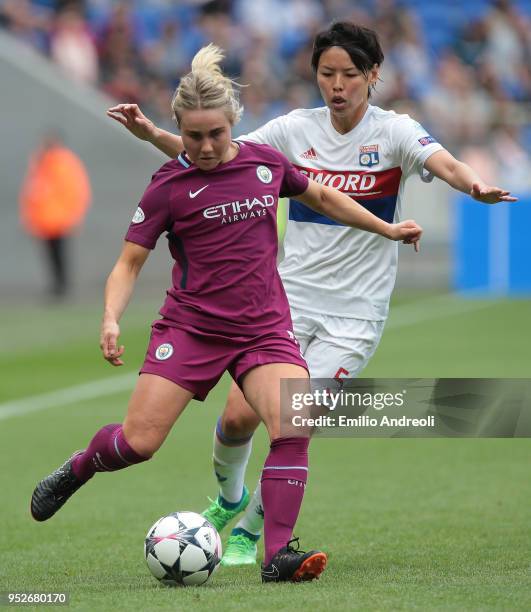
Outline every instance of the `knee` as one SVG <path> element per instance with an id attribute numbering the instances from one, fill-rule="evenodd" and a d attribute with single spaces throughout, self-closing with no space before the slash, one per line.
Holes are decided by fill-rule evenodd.
<path id="1" fill-rule="evenodd" d="M 150 459 L 160 447 L 160 444 L 157 445 L 155 441 L 141 437 L 137 436 L 134 436 L 126 438 L 129 444 L 134 451 L 139 455 L 146 458 L 146 459 Z"/>
<path id="2" fill-rule="evenodd" d="M 126 422 L 123 427 L 124 436 L 127 442 L 137 454 L 148 459 L 152 457 L 158 450 L 164 441 L 164 437 L 160 432 L 155 429 L 141 429 L 134 426 L 134 424 L 129 424 Z"/>
<path id="3" fill-rule="evenodd" d="M 224 412 L 221 418 L 221 426 L 222 432 L 227 438 L 236 439 L 242 439 L 252 436 L 260 421 L 253 411 L 238 411 L 229 409 Z"/>

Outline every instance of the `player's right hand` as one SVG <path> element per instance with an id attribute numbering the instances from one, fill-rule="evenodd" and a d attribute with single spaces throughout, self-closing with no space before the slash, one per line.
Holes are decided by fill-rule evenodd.
<path id="1" fill-rule="evenodd" d="M 151 142 L 155 136 L 157 128 L 153 122 L 144 115 L 137 104 L 119 104 L 108 109 L 105 114 L 125 126 L 133 135 L 142 140 Z"/>
<path id="2" fill-rule="evenodd" d="M 120 366 L 124 364 L 121 358 L 124 352 L 125 348 L 123 345 L 117 346 L 117 342 L 120 335 L 120 329 L 118 323 L 113 321 L 103 321 L 102 323 L 100 337 L 100 346 L 104 359 L 114 366 Z"/>
<path id="3" fill-rule="evenodd" d="M 419 246 L 420 240 L 423 230 L 414 220 L 407 220 L 402 222 L 390 225 L 391 229 L 390 239 L 397 241 L 401 241 L 405 244 L 413 244 L 414 246 L 415 252 L 419 252 Z"/>

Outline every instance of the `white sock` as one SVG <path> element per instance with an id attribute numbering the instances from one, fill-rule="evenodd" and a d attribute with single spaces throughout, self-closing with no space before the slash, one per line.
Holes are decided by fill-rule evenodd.
<path id="1" fill-rule="evenodd" d="M 239 529 L 243 529 L 253 535 L 259 537 L 263 528 L 264 518 L 261 493 L 261 484 L 259 479 L 257 486 L 246 510 L 241 518 L 236 525 L 233 531 Z"/>
<path id="2" fill-rule="evenodd" d="M 216 476 L 219 484 L 221 497 L 226 501 L 232 504 L 236 504 L 241 500 L 243 493 L 244 481 L 245 473 L 252 447 L 252 436 L 244 440 L 238 445 L 227 445 L 222 440 L 228 441 L 228 438 L 224 438 L 219 420 L 214 434 L 213 453 L 213 463 Z"/>

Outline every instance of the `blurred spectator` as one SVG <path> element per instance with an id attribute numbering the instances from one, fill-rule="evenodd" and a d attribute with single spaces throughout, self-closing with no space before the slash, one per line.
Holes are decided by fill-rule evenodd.
<path id="1" fill-rule="evenodd" d="M 437 125 L 437 131 L 445 145 L 455 149 L 460 142 L 475 143 L 485 142 L 489 128 L 493 121 L 493 103 L 487 94 L 477 87 L 472 70 L 461 62 L 455 54 L 449 52 L 442 59 L 439 65 L 436 82 L 425 98 L 425 109 L 432 125 Z"/>
<path id="2" fill-rule="evenodd" d="M 268 102 L 268 97 L 262 87 L 253 85 L 249 87 L 244 87 L 241 92 L 241 101 L 244 108 L 244 112 L 241 121 L 235 127 L 235 134 L 240 135 L 250 133 L 263 125 L 264 119 L 267 115 Z"/>
<path id="3" fill-rule="evenodd" d="M 176 131 L 176 124 L 172 116 L 171 104 L 174 88 L 170 87 L 165 79 L 156 77 L 147 79 L 147 83 L 143 83 L 142 100 L 142 107 L 148 117 L 156 117 L 160 127 L 169 131 Z M 117 99 L 125 99 L 123 96 Z"/>
<path id="4" fill-rule="evenodd" d="M 317 95 L 318 91 L 316 87 L 313 70 L 311 66 L 312 46 L 312 41 L 308 41 L 303 47 L 299 48 L 296 54 L 292 57 L 289 77 L 292 79 L 299 79 L 311 84 L 315 89 Z"/>
<path id="5" fill-rule="evenodd" d="M 114 3 L 110 16 L 99 35 L 99 51 L 102 71 L 104 81 L 110 79 L 117 70 L 128 68 L 137 71 L 141 66 L 135 32 L 134 21 L 131 9 L 131 5 L 124 1 Z"/>
<path id="6" fill-rule="evenodd" d="M 97 84 L 99 73 L 98 57 L 95 43 L 81 14 L 74 8 L 67 8 L 57 16 L 51 42 L 51 58 L 68 73 L 73 79 L 90 84 Z"/>
<path id="7" fill-rule="evenodd" d="M 392 53 L 392 61 L 396 68 L 398 73 L 402 75 L 406 86 L 408 95 L 416 99 L 422 99 L 432 87 L 431 77 L 432 71 L 427 53 L 421 37 L 421 29 L 417 20 L 409 12 L 401 11 L 398 15 L 400 27 L 400 36 L 396 41 Z"/>
<path id="8" fill-rule="evenodd" d="M 143 57 L 147 67 L 152 73 L 165 79 L 169 82 L 173 82 L 177 75 L 183 74 L 187 67 L 186 60 L 187 56 L 184 40 L 185 36 L 176 20 L 169 20 L 163 24 L 161 36 L 159 40 L 145 46 L 143 53 Z"/>
<path id="9" fill-rule="evenodd" d="M 248 39 L 236 26 L 227 14 L 215 13 L 208 11 L 197 18 L 196 24 L 202 35 L 201 39 L 197 39 L 197 44 L 190 53 L 191 57 L 204 44 L 212 42 L 225 50 L 224 68 L 227 73 L 233 76 L 241 74 L 242 70 L 242 63 L 248 50 Z"/>
<path id="10" fill-rule="evenodd" d="M 531 156 L 524 148 L 521 143 L 519 133 L 515 126 L 503 121 L 494 127 L 490 135 L 490 143 L 489 152 L 493 153 L 495 158 L 498 171 L 499 180 L 503 180 L 510 190 L 523 193 L 531 193 Z"/>
<path id="11" fill-rule="evenodd" d="M 497 0 L 492 10 L 486 17 L 486 27 L 487 31 L 486 40 L 485 59 L 492 65 L 494 72 L 498 75 L 503 86 L 508 92 L 518 98 L 526 96 L 520 86 L 521 69 L 525 61 L 529 62 L 529 44 L 531 43 L 529 30 L 511 5 L 507 0 Z"/>
<path id="12" fill-rule="evenodd" d="M 282 96 L 283 84 L 282 76 L 287 76 L 287 67 L 284 61 L 271 49 L 272 45 L 271 40 L 266 37 L 255 35 L 252 39 L 252 43 L 245 56 L 239 81 L 244 85 L 249 85 L 253 87 L 259 87 L 269 105 L 273 104 Z"/>
<path id="13" fill-rule="evenodd" d="M 283 18 L 283 0 L 254 0 L 250 2 L 247 0 L 236 0 L 235 12 L 238 20 L 243 26 L 244 31 L 266 38 L 278 38 L 282 32 L 284 27 Z"/>
<path id="14" fill-rule="evenodd" d="M 30 0 L 3 0 L 0 6 L 1 21 L 3 26 L 13 34 L 22 40 L 43 52 L 47 52 L 49 44 L 49 32 L 52 22 L 52 13 L 41 7 L 36 7 L 31 4 Z"/>
<path id="15" fill-rule="evenodd" d="M 166 103 L 198 48 L 211 40 L 226 50 L 225 71 L 250 87 L 242 92 L 248 115 L 241 127 L 245 132 L 296 105 L 321 105 L 310 64 L 312 36 L 332 19 L 351 19 L 378 31 L 386 57 L 373 101 L 385 108 L 409 109 L 415 117 L 423 117 L 427 128 L 438 132 L 445 145 L 455 151 L 462 143 L 487 145 L 495 117 L 508 105 L 520 104 L 510 127 L 524 151 L 531 150 L 531 130 L 527 105 L 531 102 L 531 9 L 522 15 L 526 3 L 507 0 L 470 0 L 458 9 L 456 3 L 443 3 L 436 0 L 228 0 L 32 0 L 0 0 L 0 25 L 63 65 L 76 78 L 92 83 L 99 77 L 99 85 L 118 101 L 138 102 L 158 122 L 174 129 Z M 95 59 L 93 40 L 97 40 L 98 66 Z"/>
<path id="16" fill-rule="evenodd" d="M 23 226 L 27 232 L 42 242 L 50 273 L 50 294 L 56 297 L 64 297 L 70 288 L 69 259 L 67 244 L 69 236 L 83 221 L 89 205 L 91 194 L 90 183 L 85 167 L 79 158 L 63 144 L 57 134 L 51 133 L 46 136 L 31 158 L 26 176 L 20 194 L 20 215 Z"/>
<path id="17" fill-rule="evenodd" d="M 143 85 L 140 81 L 138 73 L 131 67 L 124 65 L 117 68 L 112 74 L 107 83 L 103 87 L 104 91 L 117 100 L 127 100 L 128 102 L 142 104 L 143 100 Z"/>
<path id="18" fill-rule="evenodd" d="M 455 51 L 462 61 L 469 65 L 478 65 L 484 57 L 487 46 L 487 29 L 484 19 L 477 19 L 466 24 L 457 38 L 455 42 Z"/>
<path id="19" fill-rule="evenodd" d="M 521 144 L 518 131 L 515 127 L 501 119 L 489 132 L 488 147 L 482 146 L 464 146 L 461 155 L 462 160 L 470 165 L 488 182 L 495 184 L 503 180 L 508 189 L 517 193 L 531 193 L 531 157 Z"/>

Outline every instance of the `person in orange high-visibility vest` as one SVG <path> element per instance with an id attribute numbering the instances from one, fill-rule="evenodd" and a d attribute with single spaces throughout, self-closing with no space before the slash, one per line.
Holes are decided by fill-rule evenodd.
<path id="1" fill-rule="evenodd" d="M 42 241 L 51 273 L 51 293 L 58 297 L 64 296 L 69 288 L 69 282 L 67 244 L 68 238 L 83 221 L 90 203 L 91 193 L 89 177 L 82 161 L 58 139 L 55 134 L 46 136 L 36 152 L 32 155 L 20 195 L 20 204 L 21 222 L 28 233 Z"/>

